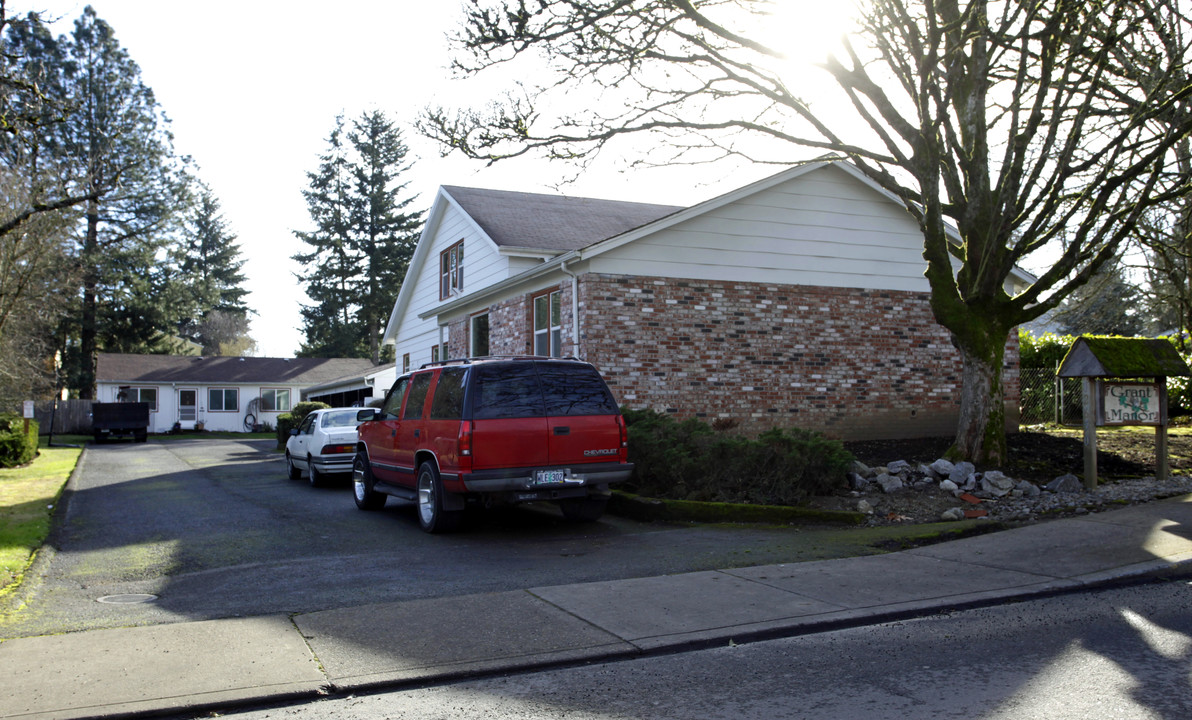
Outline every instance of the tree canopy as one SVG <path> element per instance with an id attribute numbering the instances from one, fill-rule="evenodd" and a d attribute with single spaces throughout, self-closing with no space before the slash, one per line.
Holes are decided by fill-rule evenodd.
<path id="1" fill-rule="evenodd" d="M 300 275 L 312 304 L 302 309 L 306 339 L 298 355 L 313 357 L 370 357 L 374 363 L 381 362 L 380 339 L 396 292 L 404 278 L 422 225 L 422 211 L 408 210 L 415 197 L 406 194 L 408 185 L 401 176 L 411 168 L 406 159 L 408 150 L 397 127 L 380 110 L 363 113 L 348 127 L 343 117 L 338 117 L 316 171 L 308 173 L 309 185 L 303 192 L 315 230 L 294 233 L 309 249 L 293 257 L 305 268 Z"/>
<path id="2" fill-rule="evenodd" d="M 1032 3 L 947 0 L 872 0 L 859 9 L 856 28 L 820 66 L 847 114 L 833 117 L 800 93 L 807 74 L 793 73 L 783 59 L 792 49 L 783 45 L 800 4 L 749 0 L 513 0 L 473 3 L 457 39 L 456 68 L 467 75 L 521 60 L 550 69 L 550 80 L 524 88 L 486 109 L 428 109 L 418 127 L 450 150 L 490 162 L 531 152 L 582 163 L 623 137 L 649 134 L 664 155 L 654 162 L 701 162 L 733 156 L 782 163 L 807 154 L 828 152 L 846 158 L 901 201 L 923 230 L 926 273 L 934 316 L 951 334 L 964 363 L 955 454 L 978 461 L 999 462 L 1006 452 L 1002 360 L 1011 329 L 1053 308 L 1110 262 L 1147 211 L 1189 193 L 1189 176 L 1172 161 L 1176 146 L 1189 135 L 1186 9 L 1179 0 L 1042 0 Z M 1015 283 L 1012 275 L 1020 264 L 1043 268 L 1034 282 Z M 578 108 L 573 96 L 580 87 L 592 91 L 590 107 Z"/>

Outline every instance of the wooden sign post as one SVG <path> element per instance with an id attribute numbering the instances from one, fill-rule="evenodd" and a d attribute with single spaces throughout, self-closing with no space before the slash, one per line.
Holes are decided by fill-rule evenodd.
<path id="1" fill-rule="evenodd" d="M 1167 427 L 1168 421 L 1166 379 L 1170 376 L 1187 376 L 1191 374 L 1187 365 L 1168 340 L 1081 337 L 1073 344 L 1060 367 L 1059 377 L 1082 377 L 1083 423 L 1084 486 L 1089 489 L 1097 487 L 1096 430 L 1097 426 L 1152 425 L 1156 428 L 1156 478 L 1166 480 L 1170 474 L 1167 444 Z"/>

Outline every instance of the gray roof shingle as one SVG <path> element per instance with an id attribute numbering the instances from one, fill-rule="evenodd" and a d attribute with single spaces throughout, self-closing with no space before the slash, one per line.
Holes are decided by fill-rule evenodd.
<path id="1" fill-rule="evenodd" d="M 451 186 L 442 187 L 498 246 L 540 249 L 564 252 L 580 249 L 623 233 L 684 209 L 684 207 L 630 202 Z"/>
<path id="2" fill-rule="evenodd" d="M 311 385 L 362 372 L 373 367 L 371 360 L 354 358 L 269 358 L 247 357 L 207 357 L 98 353 L 96 380 L 102 382 L 139 383 L 188 383 L 201 384 L 224 383 L 247 383 L 301 385 Z"/>

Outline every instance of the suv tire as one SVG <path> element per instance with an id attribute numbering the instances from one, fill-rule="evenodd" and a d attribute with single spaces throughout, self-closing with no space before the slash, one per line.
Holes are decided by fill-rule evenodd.
<path id="1" fill-rule="evenodd" d="M 375 511 L 383 508 L 387 499 L 387 495 L 377 492 L 374 488 L 374 483 L 369 462 L 366 456 L 358 452 L 354 461 L 353 470 L 353 492 L 355 503 L 359 509 L 367 511 Z"/>
<path id="2" fill-rule="evenodd" d="M 600 519 L 606 510 L 608 499 L 603 497 L 583 497 L 581 498 L 571 498 L 558 501 L 563 514 L 567 520 L 575 522 L 594 522 Z"/>
<path id="3" fill-rule="evenodd" d="M 444 492 L 439 474 L 432 462 L 425 462 L 420 466 L 417 478 L 417 507 L 420 526 L 426 532 L 433 534 L 452 532 L 460 527 L 462 520 L 462 512 L 444 510 L 443 505 Z"/>

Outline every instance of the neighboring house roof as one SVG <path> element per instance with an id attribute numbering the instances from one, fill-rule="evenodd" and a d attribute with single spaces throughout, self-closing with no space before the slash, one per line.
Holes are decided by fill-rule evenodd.
<path id="1" fill-rule="evenodd" d="M 364 387 L 372 385 L 369 380 L 387 371 L 396 369 L 396 363 L 389 363 L 384 365 L 371 366 L 365 370 L 356 372 L 319 383 L 306 388 L 306 392 L 315 392 L 343 386 L 353 387 L 357 386 Z"/>
<path id="2" fill-rule="evenodd" d="M 579 249 L 654 221 L 683 209 L 682 207 L 631 202 L 452 186 L 441 187 L 498 247 L 545 249 L 559 252 Z"/>
<path id="3" fill-rule="evenodd" d="M 365 371 L 373 367 L 371 360 L 354 358 L 269 358 L 247 357 L 204 357 L 99 353 L 97 357 L 96 382 L 117 383 L 156 383 L 229 384 L 256 383 L 267 385 L 311 385 Z"/>

